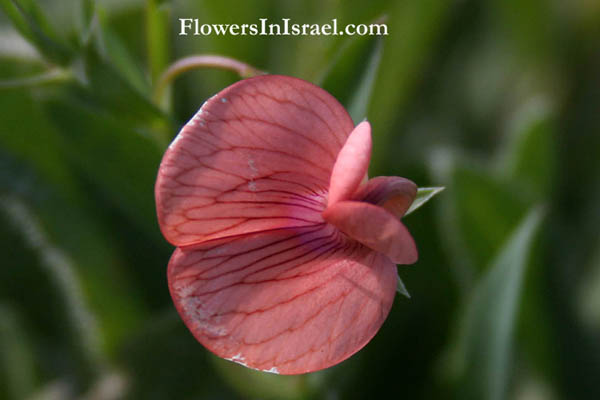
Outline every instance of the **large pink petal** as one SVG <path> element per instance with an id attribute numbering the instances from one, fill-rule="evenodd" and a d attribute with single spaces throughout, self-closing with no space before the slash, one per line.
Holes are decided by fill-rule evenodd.
<path id="1" fill-rule="evenodd" d="M 363 121 L 354 128 L 340 152 L 334 165 L 330 180 L 328 206 L 330 206 L 341 200 L 345 200 L 349 199 L 359 186 L 361 182 L 366 177 L 370 160 L 372 143 L 371 138 L 371 129 L 370 125 L 367 121 Z"/>
<path id="2" fill-rule="evenodd" d="M 369 180 L 366 184 L 362 185 L 352 197 L 353 200 L 361 201 L 380 206 L 400 218 L 405 214 L 413 202 L 417 194 L 417 186 L 410 180 L 400 177 L 394 177 L 380 176 Z"/>
<path id="3" fill-rule="evenodd" d="M 347 239 L 328 223 L 317 226 L 291 229 L 284 229 L 205 242 L 191 249 L 177 249 L 171 259 L 168 270 L 169 286 L 176 307 L 186 324 L 198 341 L 219 356 L 259 370 L 287 374 L 305 373 L 325 368 L 340 362 L 359 350 L 375 335 L 390 310 L 396 290 L 397 278 L 396 266 L 385 256 Z"/>
<path id="4" fill-rule="evenodd" d="M 159 224 L 164 235 L 172 244 L 180 246 L 192 244 L 207 240 L 283 227 L 304 226 L 322 222 L 320 214 L 324 206 L 331 173 L 337 155 L 353 128 L 352 120 L 342 106 L 327 92 L 307 82 L 291 77 L 266 75 L 241 81 L 227 88 L 206 102 L 197 114 L 184 127 L 165 154 L 159 170 L 155 191 Z"/>
<path id="5" fill-rule="evenodd" d="M 326 221 L 332 224 L 353 239 L 372 249 L 387 255 L 394 262 L 400 264 L 411 264 L 417 261 L 418 256 L 416 246 L 411 235 L 397 217 L 380 207 L 365 202 L 349 201 L 341 201 L 326 209 L 323 214 Z"/>

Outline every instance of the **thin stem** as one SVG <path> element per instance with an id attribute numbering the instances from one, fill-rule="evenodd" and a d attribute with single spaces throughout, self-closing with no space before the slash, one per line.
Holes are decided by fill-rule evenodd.
<path id="1" fill-rule="evenodd" d="M 169 18 L 169 8 L 165 5 L 160 5 L 160 0 L 146 0 L 146 29 L 148 60 L 150 72 L 151 80 L 153 84 L 157 83 L 162 72 L 167 67 L 169 58 L 169 30 L 168 26 Z M 168 97 L 164 97 L 159 105 L 164 108 L 168 108 Z"/>
<path id="2" fill-rule="evenodd" d="M 154 98 L 155 103 L 160 104 L 162 99 L 163 93 L 168 85 L 177 77 L 181 74 L 187 71 L 200 68 L 215 68 L 231 70 L 237 73 L 242 78 L 246 78 L 258 75 L 264 74 L 264 72 L 257 69 L 250 65 L 228 57 L 216 55 L 198 55 L 182 58 L 173 64 L 163 73 L 155 87 L 153 99 Z"/>

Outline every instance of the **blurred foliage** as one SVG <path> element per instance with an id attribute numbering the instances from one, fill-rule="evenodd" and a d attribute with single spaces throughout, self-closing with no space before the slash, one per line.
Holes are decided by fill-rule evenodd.
<path id="1" fill-rule="evenodd" d="M 0 399 L 324 398 L 329 399 L 401 397 L 417 399 L 600 399 L 600 258 L 598 254 L 600 207 L 600 1 L 502 0 L 295 1 L 71 0 L 0 0 L 0 239 L 4 256 L 0 273 Z M 153 185 L 162 152 L 178 130 L 207 98 L 238 79 L 232 72 L 215 70 L 189 71 L 176 80 L 167 101 L 155 105 L 150 96 L 161 73 L 179 57 L 212 53 L 232 57 L 269 72 L 297 76 L 322 85 L 347 106 L 356 122 L 368 117 L 374 127 L 374 152 L 371 175 L 404 175 L 422 186 L 446 186 L 435 201 L 405 219 L 419 246 L 420 260 L 415 266 L 399 268 L 412 299 L 398 296 L 387 322 L 367 347 L 337 367 L 305 376 L 283 377 L 252 371 L 214 357 L 194 340 L 173 310 L 164 278 L 171 250 L 159 233 L 154 214 Z M 261 18 L 290 18 L 299 23 L 368 23 L 385 20 L 391 33 L 385 37 L 293 36 L 177 36 L 179 17 L 198 18 L 200 23 L 255 23 Z"/>

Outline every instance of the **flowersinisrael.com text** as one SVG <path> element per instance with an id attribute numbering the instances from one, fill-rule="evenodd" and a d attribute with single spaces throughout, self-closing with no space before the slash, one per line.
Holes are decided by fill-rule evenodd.
<path id="1" fill-rule="evenodd" d="M 339 27 L 337 19 L 333 19 L 331 23 L 323 24 L 305 24 L 291 23 L 291 18 L 283 18 L 279 23 L 269 23 L 268 18 L 260 18 L 258 23 L 248 24 L 201 24 L 198 19 L 190 18 L 179 18 L 180 27 L 179 32 L 180 37 L 189 35 L 198 36 L 218 35 L 247 36 L 316 36 L 323 35 L 327 36 L 331 35 L 335 36 L 340 35 L 359 36 L 388 35 L 388 29 L 387 25 L 383 23 L 361 24 L 349 24 Z"/>

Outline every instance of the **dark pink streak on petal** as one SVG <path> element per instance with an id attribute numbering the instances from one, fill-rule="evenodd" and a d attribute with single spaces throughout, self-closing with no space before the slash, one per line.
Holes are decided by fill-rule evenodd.
<path id="1" fill-rule="evenodd" d="M 328 202 L 328 207 L 341 200 L 348 200 L 356 190 L 361 182 L 366 176 L 370 160 L 372 143 L 371 138 L 371 129 L 370 125 L 367 121 L 363 121 L 354 128 L 340 152 L 334 165 L 330 180 Z"/>
<path id="2" fill-rule="evenodd" d="M 370 179 L 366 184 L 362 185 L 352 197 L 352 200 L 361 201 L 380 206 L 400 218 L 405 214 L 414 200 L 417 194 L 417 186 L 410 180 L 400 177 L 387 177 L 381 176 Z"/>
<path id="3" fill-rule="evenodd" d="M 323 216 L 325 220 L 353 239 L 372 249 L 387 255 L 394 262 L 400 264 L 411 264 L 417 261 L 418 256 L 416 246 L 410 234 L 398 218 L 381 207 L 363 202 L 351 201 L 340 201 L 324 211 Z"/>
<path id="4" fill-rule="evenodd" d="M 188 250 L 177 249 L 171 259 L 168 270 L 169 286 L 175 305 L 189 329 L 200 342 L 217 355 L 256 369 L 284 374 L 298 374 L 326 368 L 342 361 L 363 347 L 375 334 L 385 319 L 391 307 L 395 292 L 397 275 L 395 265 L 385 256 L 347 239 L 328 223 L 311 227 L 284 229 L 205 242 Z"/>
<path id="5" fill-rule="evenodd" d="M 352 120 L 342 106 L 327 92 L 307 82 L 295 78 L 269 75 L 244 80 L 232 85 L 208 100 L 182 130 L 164 155 L 158 175 L 155 191 L 159 224 L 165 237 L 174 245 L 185 246 L 213 239 L 285 227 L 309 226 L 322 223 L 321 212 L 324 208 L 329 180 L 336 157 L 353 128 Z"/>

